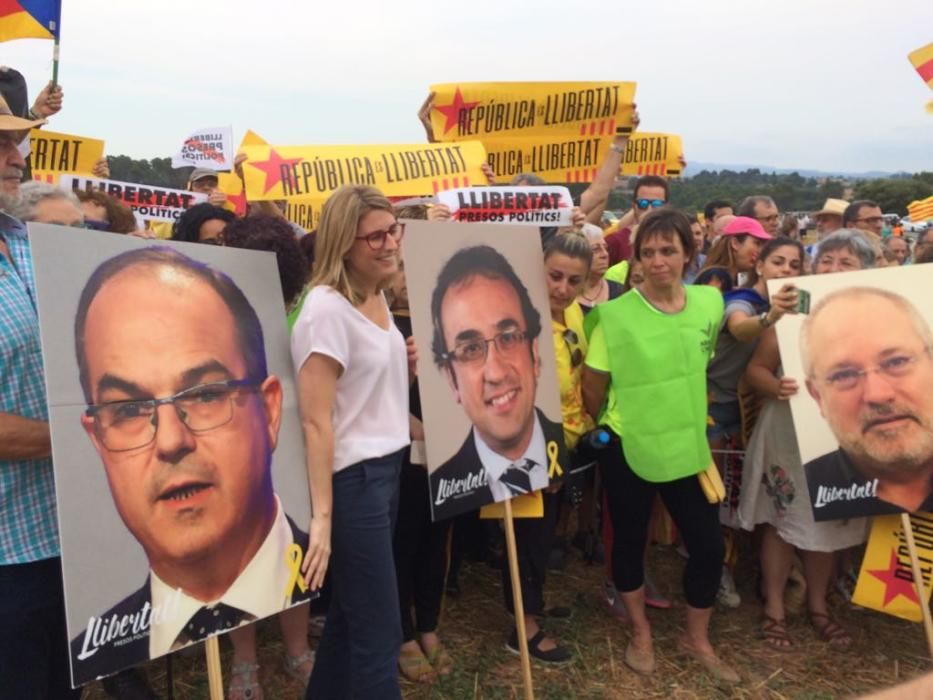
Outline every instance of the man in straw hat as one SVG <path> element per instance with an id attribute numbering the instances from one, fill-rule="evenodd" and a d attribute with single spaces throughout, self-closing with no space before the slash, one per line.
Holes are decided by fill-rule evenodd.
<path id="1" fill-rule="evenodd" d="M 5 698 L 79 698 L 81 693 L 70 689 L 68 653 L 50 442 L 31 257 L 24 224 L 6 213 L 18 199 L 20 183 L 26 166 L 20 147 L 30 129 L 44 123 L 44 119 L 28 119 L 14 115 L 5 99 L 0 96 L 0 505 L 0 665 L 0 687 Z"/>
<path id="2" fill-rule="evenodd" d="M 815 220 L 817 233 L 820 240 L 827 235 L 842 228 L 843 216 L 849 204 L 846 200 L 840 199 L 828 198 L 820 211 L 814 212 L 811 216 Z"/>

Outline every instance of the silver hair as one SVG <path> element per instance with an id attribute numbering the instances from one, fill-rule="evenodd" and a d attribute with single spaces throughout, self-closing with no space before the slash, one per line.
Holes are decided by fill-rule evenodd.
<path id="1" fill-rule="evenodd" d="M 582 232 L 586 237 L 588 241 L 592 242 L 604 239 L 604 234 L 601 228 L 595 224 L 587 222 L 582 225 Z"/>
<path id="2" fill-rule="evenodd" d="M 736 213 L 737 216 L 755 218 L 755 208 L 757 204 L 763 204 L 777 208 L 775 201 L 770 196 L 762 195 L 752 195 L 745 198 L 741 203 Z"/>
<path id="3" fill-rule="evenodd" d="M 857 257 L 861 264 L 862 269 L 869 269 L 875 267 L 876 252 L 873 246 L 866 238 L 863 233 L 855 229 L 840 229 L 828 235 L 819 242 L 813 259 L 815 263 L 825 253 L 844 249 Z"/>
<path id="4" fill-rule="evenodd" d="M 81 211 L 80 202 L 72 191 L 63 189 L 57 186 L 37 181 L 31 181 L 20 185 L 18 198 L 12 205 L 8 213 L 18 219 L 25 222 L 34 220 L 38 206 L 42 202 L 49 199 L 63 199 L 73 204 Z"/>
<path id="5" fill-rule="evenodd" d="M 905 313 L 909 318 L 914 329 L 928 351 L 933 347 L 933 334 L 928 323 L 915 306 L 906 298 L 896 293 L 882 288 L 861 286 L 848 287 L 831 292 L 819 300 L 805 319 L 801 327 L 799 339 L 800 353 L 804 371 L 807 378 L 812 379 L 812 363 L 810 359 L 810 334 L 818 316 L 830 304 L 835 301 L 856 297 L 876 297 L 887 301 Z"/>

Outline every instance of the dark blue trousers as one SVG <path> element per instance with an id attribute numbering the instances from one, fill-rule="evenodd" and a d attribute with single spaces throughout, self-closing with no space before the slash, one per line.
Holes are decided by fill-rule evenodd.
<path id="1" fill-rule="evenodd" d="M 332 597 L 305 700 L 397 700 L 401 699 L 397 665 L 402 635 L 393 551 L 393 534 L 399 497 L 399 476 L 402 456 L 401 452 L 356 464 L 336 472 L 333 478 L 332 550 L 329 568 Z"/>
<path id="2" fill-rule="evenodd" d="M 24 564 L 0 565 L 0 697 L 36 700 L 64 700 L 81 698 L 81 689 L 72 691 L 70 681 L 69 648 L 65 621 L 64 600 L 60 559 L 58 557 Z"/>

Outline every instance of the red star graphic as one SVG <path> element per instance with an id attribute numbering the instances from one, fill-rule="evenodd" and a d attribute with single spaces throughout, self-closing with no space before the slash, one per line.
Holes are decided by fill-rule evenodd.
<path id="1" fill-rule="evenodd" d="M 478 105 L 479 101 L 468 103 L 464 103 L 459 86 L 455 92 L 453 102 L 447 105 L 435 105 L 434 109 L 442 113 L 446 119 L 444 130 L 445 135 L 458 124 L 460 112 L 463 110 L 470 111 Z"/>
<path id="2" fill-rule="evenodd" d="M 245 193 L 242 189 L 238 194 L 227 194 L 227 201 L 234 206 L 234 213 L 238 216 L 245 216 L 247 208 L 247 201 Z"/>
<path id="3" fill-rule="evenodd" d="M 277 184 L 283 181 L 281 177 L 282 173 L 281 167 L 284 165 L 292 166 L 300 162 L 302 158 L 284 159 L 271 147 L 269 157 L 267 161 L 249 162 L 248 160 L 247 164 L 266 173 L 266 178 L 263 193 L 265 194 Z"/>
<path id="4" fill-rule="evenodd" d="M 884 608 L 899 595 L 904 596 L 914 603 L 919 605 L 919 600 L 913 582 L 904 580 L 895 576 L 895 572 L 899 569 L 896 552 L 892 547 L 888 568 L 877 570 L 867 570 L 869 574 L 885 584 L 885 592 L 883 606 Z"/>

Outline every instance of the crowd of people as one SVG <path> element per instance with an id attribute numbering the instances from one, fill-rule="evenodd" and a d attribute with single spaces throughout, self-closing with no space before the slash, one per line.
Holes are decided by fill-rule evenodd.
<path id="1" fill-rule="evenodd" d="M 635 182 L 630 210 L 608 231 L 599 226 L 627 137 L 619 137 L 566 229 L 541 228 L 542 253 L 559 382 L 564 443 L 577 463 L 598 463 L 576 482 L 549 487 L 543 498 L 543 517 L 516 522 L 520 581 L 502 565 L 504 609 L 513 614 L 512 585 L 521 587 L 528 652 L 542 664 L 566 664 L 575 654 L 544 628 L 548 619 L 572 616 L 572 608 L 545 605 L 546 572 L 566 567 L 573 547 L 607 570 L 603 593 L 608 611 L 629 625 L 623 662 L 640 675 L 655 672 L 655 643 L 646 609 L 672 606 L 648 571 L 646 554 L 655 520 L 670 518 L 682 544 L 685 626 L 677 647 L 719 681 L 736 684 L 742 677 L 712 646 L 708 629 L 716 604 L 736 608 L 740 600 L 733 578 L 739 531 L 756 532 L 762 643 L 786 650 L 796 643 L 786 627 L 785 592 L 799 557 L 806 586 L 806 611 L 817 635 L 835 648 L 846 648 L 853 639 L 826 606 L 831 586 L 847 587 L 868 528 L 864 519 L 815 523 L 808 499 L 786 497 L 807 489 L 787 402 L 800 388 L 782 373 L 775 327 L 799 307 L 796 287 L 767 283 L 785 278 L 933 261 L 933 228 L 916 238 L 884 237 L 882 212 L 875 202 L 830 200 L 814 217 L 819 239 L 806 246 L 769 196 L 750 196 L 741 202 L 711 201 L 698 219 L 672 206 L 667 179 L 646 175 Z M 169 230 L 140 228 L 131 210 L 102 192 L 73 193 L 49 184 L 24 181 L 23 137 L 61 109 L 61 89 L 49 86 L 30 108 L 11 93 L 0 104 L 0 662 L 0 688 L 12 698 L 80 698 L 70 687 L 49 430 L 30 249 L 25 224 L 33 222 L 274 252 L 289 324 L 310 487 L 312 517 L 302 573 L 319 598 L 278 615 L 286 651 L 282 671 L 307 686 L 307 698 L 400 698 L 399 677 L 421 683 L 454 670 L 458 650 L 442 643 L 443 596 L 459 594 L 461 562 L 471 552 L 496 549 L 497 526 L 481 523 L 475 513 L 431 522 L 427 474 L 409 444 L 425 439 L 416 370 L 419 351 L 412 337 L 405 272 L 400 259 L 407 219 L 425 219 L 454 226 L 444 205 L 395 205 L 371 186 L 346 186 L 325 203 L 317 230 L 307 233 L 286 220 L 281 205 L 257 203 L 241 218 L 228 211 L 212 171 L 194 170 L 188 185 L 210 199 L 187 210 Z M 262 699 L 254 625 L 230 632 L 234 658 L 227 675 L 230 700 Z M 735 452 L 744 453 L 736 521 L 730 529 L 720 523 L 718 475 Z M 140 672 L 129 670 L 105 680 L 105 691 L 117 698 L 157 698 Z M 486 343 L 483 366 L 501 361 L 499 337 Z M 309 647 L 311 616 L 325 621 L 315 652 Z M 515 626 L 502 625 L 507 648 L 520 652 Z M 514 186 L 543 184 L 534 174 L 516 176 Z M 483 279 L 502 281 L 492 262 Z"/>

